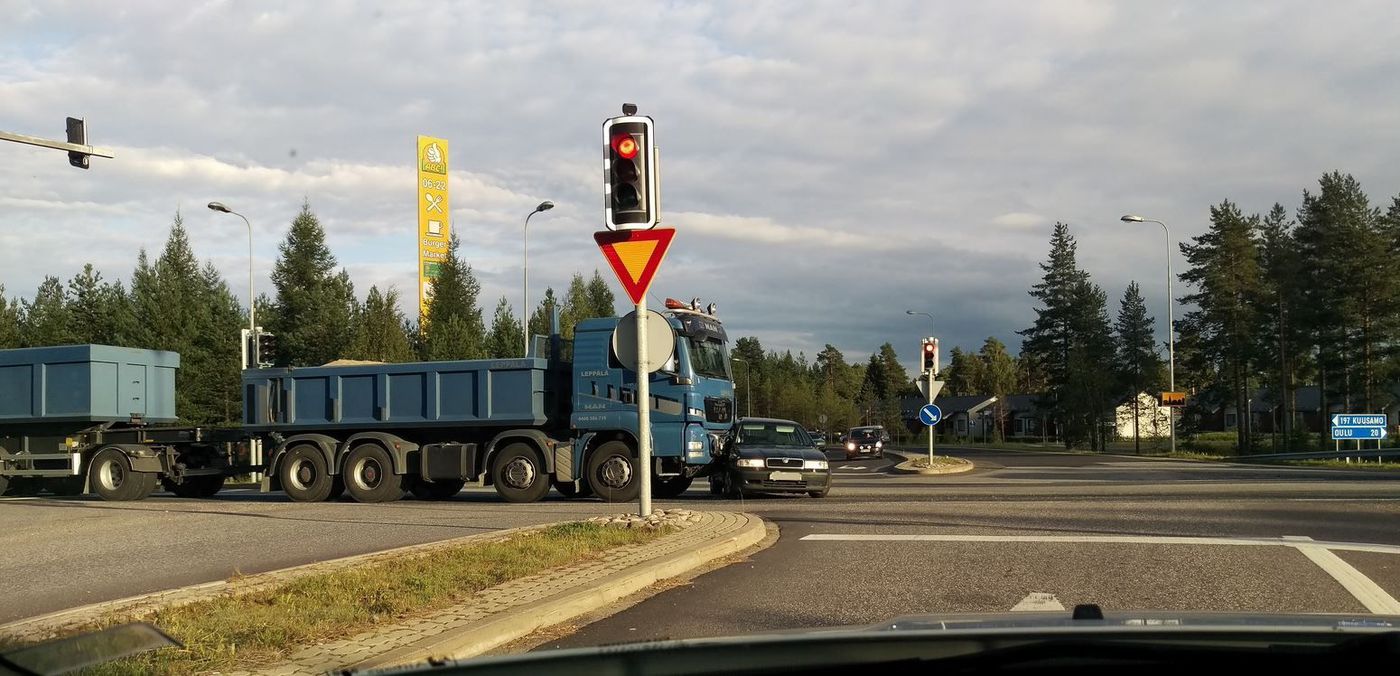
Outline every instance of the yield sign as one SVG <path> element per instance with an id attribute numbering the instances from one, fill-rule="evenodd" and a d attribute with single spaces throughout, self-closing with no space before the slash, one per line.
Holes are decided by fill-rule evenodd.
<path id="1" fill-rule="evenodd" d="M 671 228 L 656 228 L 648 230 L 624 230 L 596 232 L 594 238 L 627 294 L 634 304 L 641 304 L 675 234 L 675 230 Z"/>

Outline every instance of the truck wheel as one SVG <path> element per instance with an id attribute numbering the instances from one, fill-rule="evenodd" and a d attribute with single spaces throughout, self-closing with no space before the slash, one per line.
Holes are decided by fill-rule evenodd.
<path id="1" fill-rule="evenodd" d="M 450 499 L 461 491 L 465 484 L 464 480 L 439 480 L 431 481 L 418 478 L 413 478 L 409 489 L 416 498 L 424 500 L 443 500 Z"/>
<path id="2" fill-rule="evenodd" d="M 595 493 L 606 502 L 615 503 L 636 500 L 640 492 L 640 483 L 637 471 L 637 460 L 633 456 L 631 446 L 621 441 L 610 441 L 596 448 L 589 457 L 588 466 L 588 483 Z"/>
<path id="3" fill-rule="evenodd" d="M 684 493 L 691 485 L 693 481 L 693 477 L 680 476 L 662 479 L 653 477 L 652 488 L 652 493 L 653 497 L 666 499 L 675 498 Z"/>
<path id="4" fill-rule="evenodd" d="M 543 499 L 550 487 L 550 482 L 541 459 L 534 448 L 524 443 L 513 443 L 498 452 L 492 462 L 492 482 L 499 495 L 508 502 L 535 502 Z"/>
<path id="5" fill-rule="evenodd" d="M 98 453 L 91 464 L 89 482 L 95 492 L 106 501 L 128 501 L 145 499 L 154 491 L 158 476 L 154 473 L 132 471 L 129 460 L 123 452 L 114 448 L 107 448 Z"/>
<path id="6" fill-rule="evenodd" d="M 162 486 L 169 492 L 181 498 L 195 498 L 199 499 L 212 497 L 221 490 L 225 482 L 225 477 L 221 475 L 201 475 L 186 477 L 183 483 L 177 483 L 168 479 L 161 479 Z"/>
<path id="7" fill-rule="evenodd" d="M 356 501 L 363 503 L 376 503 L 396 501 L 403 497 L 405 492 L 404 475 L 394 474 L 392 459 L 387 451 L 376 444 L 368 443 L 354 448 L 346 458 L 342 478 L 345 482 L 346 490 Z"/>
<path id="8" fill-rule="evenodd" d="M 299 502 L 319 502 L 329 498 L 332 488 L 332 477 L 327 470 L 325 458 L 318 448 L 310 445 L 299 445 L 290 449 L 279 465 L 280 482 L 283 490 L 291 500 Z"/>
<path id="9" fill-rule="evenodd" d="M 0 475 L 0 496 L 5 495 L 9 486 L 10 480 L 9 476 Z"/>

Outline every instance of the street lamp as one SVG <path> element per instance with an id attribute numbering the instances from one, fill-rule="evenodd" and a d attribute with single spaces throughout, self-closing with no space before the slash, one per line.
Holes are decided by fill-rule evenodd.
<path id="1" fill-rule="evenodd" d="M 730 357 L 732 361 L 737 361 L 745 363 L 746 375 L 746 389 L 747 417 L 752 417 L 751 379 L 751 370 L 750 363 L 746 359 L 731 355 Z"/>
<path id="2" fill-rule="evenodd" d="M 213 211 L 231 214 L 238 216 L 244 220 L 247 227 L 249 240 L 249 332 L 256 341 L 255 308 L 253 262 L 253 235 L 251 225 L 246 217 L 241 214 L 230 209 L 220 202 L 209 202 L 207 207 Z"/>
<path id="3" fill-rule="evenodd" d="M 530 311 L 528 301 L 529 296 L 528 289 L 528 226 L 530 219 L 534 214 L 543 212 L 551 209 L 555 206 L 553 202 L 547 200 L 540 203 L 526 218 L 524 224 L 524 257 L 522 319 L 524 346 L 523 356 L 528 357 Z"/>
<path id="4" fill-rule="evenodd" d="M 927 317 L 931 323 L 931 333 L 933 330 L 934 324 L 934 320 L 933 316 L 929 313 L 925 312 L 918 312 L 911 310 L 906 310 L 906 314 L 911 316 L 920 315 Z"/>
<path id="5" fill-rule="evenodd" d="M 1167 224 L 1160 220 L 1129 214 L 1121 217 L 1121 221 L 1134 223 L 1151 222 L 1156 223 L 1162 227 L 1165 236 L 1166 252 L 1166 268 L 1167 272 L 1166 285 L 1168 313 L 1169 354 L 1169 391 L 1176 391 L 1174 380 L 1174 330 L 1173 301 L 1171 287 L 1172 280 L 1171 263 L 1171 250 L 1172 240 Z M 1176 450 L 1175 417 L 1175 408 L 1169 408 L 1170 449 L 1174 454 Z"/>

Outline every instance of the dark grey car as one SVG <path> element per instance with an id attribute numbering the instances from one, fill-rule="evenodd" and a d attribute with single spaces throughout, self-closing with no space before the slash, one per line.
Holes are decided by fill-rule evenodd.
<path id="1" fill-rule="evenodd" d="M 824 453 L 814 447 L 812 440 L 799 424 L 788 420 L 761 418 L 742 418 L 737 423 L 718 460 L 723 470 L 712 473 L 709 485 L 713 494 L 734 498 L 753 493 L 806 493 L 814 497 L 826 497 L 832 481 L 829 465 Z"/>

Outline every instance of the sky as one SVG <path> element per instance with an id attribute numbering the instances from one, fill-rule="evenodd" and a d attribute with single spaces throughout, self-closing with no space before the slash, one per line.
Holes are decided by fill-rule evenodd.
<path id="1" fill-rule="evenodd" d="M 0 1 L 0 130 L 61 139 L 66 115 L 86 118 L 90 143 L 116 152 L 79 171 L 58 151 L 0 142 L 0 280 L 9 296 L 30 296 L 45 274 L 67 279 L 90 261 L 109 279 L 129 279 L 139 250 L 159 251 L 175 214 L 182 214 L 197 254 L 217 266 L 246 300 L 248 232 L 238 218 L 205 209 L 215 199 L 245 214 L 253 224 L 255 288 L 266 293 L 278 245 L 304 201 L 321 218 L 330 247 L 363 296 L 372 285 L 397 287 L 410 304 L 417 288 L 414 138 L 421 133 L 450 140 L 452 224 L 480 281 L 487 314 L 501 296 L 520 306 L 522 220 L 542 199 L 558 205 L 530 223 L 531 304 L 578 272 L 602 271 L 625 303 L 590 235 L 602 227 L 601 123 L 629 101 L 654 118 L 661 158 L 663 223 L 679 231 L 651 294 L 715 302 L 731 336 L 757 336 L 766 348 L 814 354 L 829 342 L 857 362 L 890 341 L 912 369 L 922 334 L 973 350 L 992 335 L 1016 350 L 1035 314 L 1027 289 L 1038 280 L 1053 222 L 1067 222 L 1079 243 L 1079 262 L 1108 293 L 1112 314 L 1128 281 L 1139 280 L 1165 342 L 1166 239 L 1158 225 L 1119 223 L 1130 211 L 1166 221 L 1176 242 L 1204 232 L 1210 205 L 1228 197 L 1250 213 L 1281 203 L 1291 211 L 1325 171 L 1349 171 L 1380 205 L 1399 192 L 1400 6 L 1392 2 L 897 2 L 744 1 L 740 2 L 159 2 L 83 3 Z"/>

